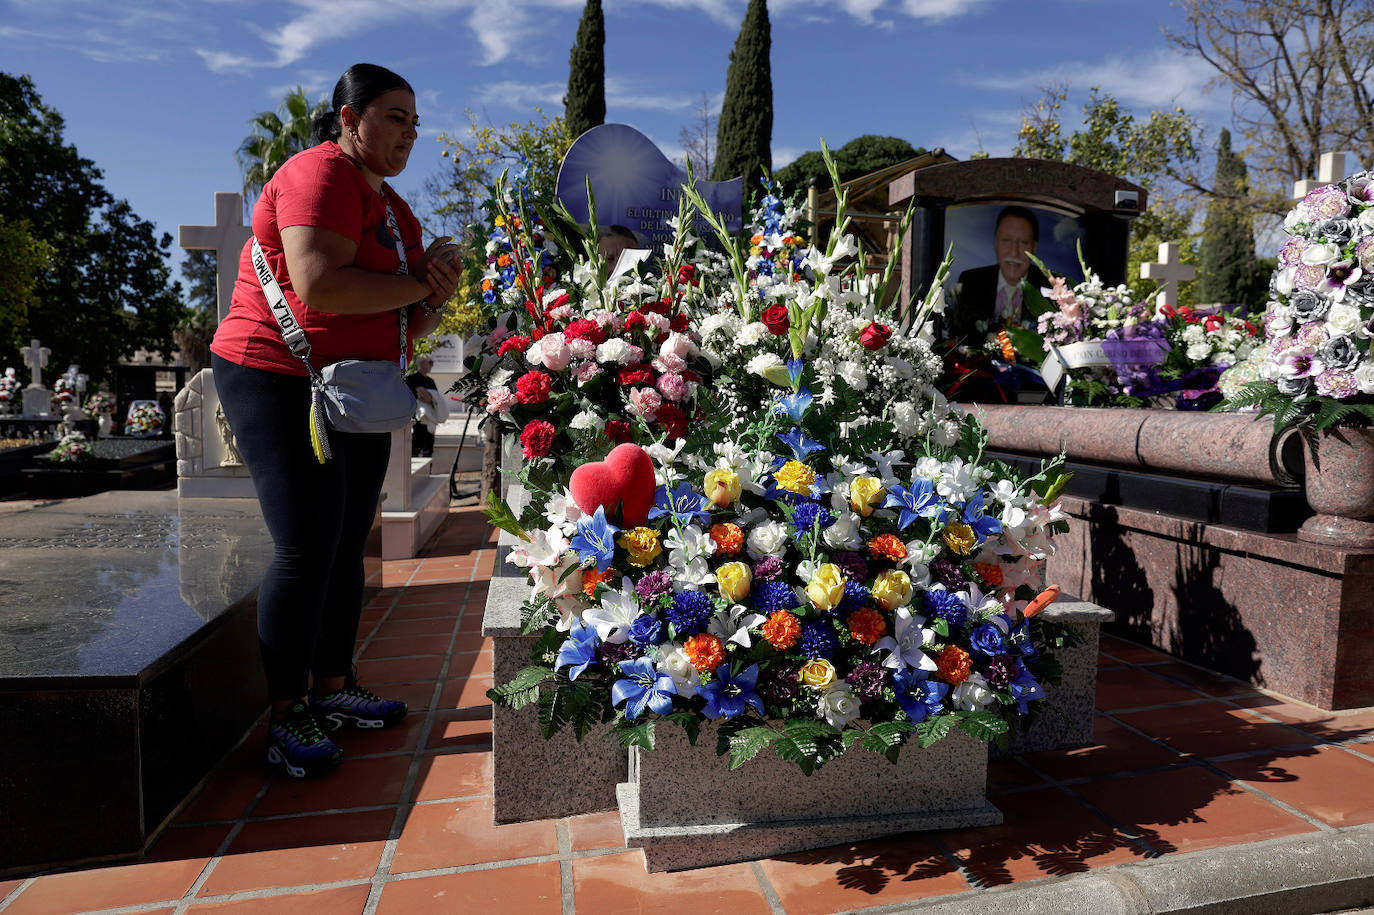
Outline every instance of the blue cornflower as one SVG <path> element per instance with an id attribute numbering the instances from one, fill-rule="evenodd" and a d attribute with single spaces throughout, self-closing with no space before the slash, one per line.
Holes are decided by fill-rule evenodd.
<path id="1" fill-rule="evenodd" d="M 970 637 L 970 644 L 973 649 L 985 655 L 992 656 L 1003 654 L 1007 649 L 1007 640 L 1006 635 L 1002 628 L 991 622 L 988 622 L 975 627 Z"/>
<path id="2" fill-rule="evenodd" d="M 833 513 L 828 509 L 814 502 L 804 501 L 795 507 L 792 520 L 798 535 L 826 529 L 833 525 L 836 519 Z"/>
<path id="3" fill-rule="evenodd" d="M 964 523 L 970 526 L 975 533 L 980 545 L 990 535 L 1000 533 L 1002 525 L 999 519 L 984 514 L 984 493 L 980 491 L 964 505 L 962 516 Z"/>
<path id="4" fill-rule="evenodd" d="M 792 587 L 782 581 L 768 581 L 760 582 L 756 581 L 753 585 L 752 596 L 756 609 L 764 615 L 770 615 L 779 610 L 789 610 L 798 607 L 800 603 Z"/>
<path id="5" fill-rule="evenodd" d="M 580 561 L 595 560 L 598 572 L 604 573 L 609 567 L 613 559 L 615 547 L 615 536 L 621 529 L 611 524 L 606 520 L 603 506 L 599 506 L 593 516 L 580 518 L 577 523 L 577 533 L 570 539 L 570 546 L 577 551 Z"/>
<path id="6" fill-rule="evenodd" d="M 575 680 L 596 658 L 596 651 L 599 640 L 595 628 L 579 622 L 570 629 L 568 639 L 560 649 L 555 662 L 555 670 L 571 667 L 568 675 L 570 680 Z"/>
<path id="7" fill-rule="evenodd" d="M 694 520 L 704 524 L 709 518 L 706 498 L 693 490 L 690 483 L 682 481 L 670 492 L 666 486 L 659 486 L 656 491 L 654 507 L 649 510 L 649 519 L 656 519 L 670 514 L 681 523 L 689 523 Z"/>
<path id="8" fill-rule="evenodd" d="M 630 627 L 628 635 L 629 640 L 640 646 L 655 646 L 663 643 L 667 636 L 664 624 L 655 616 L 649 613 L 643 613 L 635 619 Z"/>
<path id="9" fill-rule="evenodd" d="M 774 412 L 785 415 L 795 424 L 801 422 L 805 414 L 812 404 L 814 399 L 812 393 L 806 388 L 801 388 L 800 390 L 780 397 L 775 404 Z"/>
<path id="10" fill-rule="evenodd" d="M 898 521 L 899 529 L 905 529 L 921 517 L 933 517 L 941 512 L 940 500 L 934 491 L 932 481 L 923 477 L 919 477 L 913 481 L 910 489 L 897 485 L 889 488 L 884 507 L 901 509 Z"/>
<path id="11" fill-rule="evenodd" d="M 870 591 L 860 582 L 852 580 L 846 580 L 844 588 L 844 594 L 838 607 L 841 613 L 848 613 L 862 608 L 869 605 L 871 601 Z"/>
<path id="12" fill-rule="evenodd" d="M 676 594 L 671 605 L 666 608 L 665 615 L 679 638 L 697 634 L 705 629 L 714 611 L 713 605 L 710 599 L 704 592 L 697 590 L 685 590 Z"/>
<path id="13" fill-rule="evenodd" d="M 776 436 L 781 442 L 789 447 L 797 461 L 803 461 L 812 453 L 825 450 L 824 446 L 805 435 L 800 428 L 795 427 L 787 433 Z"/>
<path id="14" fill-rule="evenodd" d="M 1023 667 L 1020 672 L 1010 685 L 1011 694 L 1016 701 L 1019 714 L 1027 714 L 1027 702 L 1043 699 L 1046 693 L 1043 688 L 1028 670 Z"/>
<path id="15" fill-rule="evenodd" d="M 819 658 L 832 659 L 838 648 L 838 640 L 833 625 L 827 620 L 814 620 L 803 623 L 797 646 L 801 652 L 811 658 Z"/>
<path id="16" fill-rule="evenodd" d="M 915 669 L 903 669 L 895 672 L 893 676 L 893 687 L 899 701 L 909 718 L 914 722 L 920 722 L 930 716 L 939 714 L 943 709 L 942 703 L 949 691 L 949 685 L 943 682 L 926 679 L 923 672 Z"/>
<path id="17" fill-rule="evenodd" d="M 619 680 L 612 687 L 613 706 L 626 703 L 626 720 L 634 720 L 647 708 L 660 715 L 666 714 L 672 710 L 672 695 L 676 695 L 676 688 L 670 676 L 656 671 L 653 663 L 649 658 L 641 658 L 619 662 L 620 671 L 628 678 Z"/>
<path id="18" fill-rule="evenodd" d="M 759 673 L 757 664 L 753 664 L 731 677 L 729 664 L 722 664 L 716 671 L 716 678 L 698 689 L 698 694 L 704 698 L 706 703 L 703 712 L 709 719 L 724 718 L 729 719 L 744 713 L 747 708 L 752 708 L 762 717 L 765 713 L 762 700 L 755 690 Z"/>
<path id="19" fill-rule="evenodd" d="M 962 601 L 955 592 L 939 588 L 933 588 L 925 592 L 923 600 L 926 615 L 946 620 L 952 632 L 963 627 L 967 616 L 967 611 Z"/>

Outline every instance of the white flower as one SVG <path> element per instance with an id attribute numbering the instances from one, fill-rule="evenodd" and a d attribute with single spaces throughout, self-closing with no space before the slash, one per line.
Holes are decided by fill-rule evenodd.
<path id="1" fill-rule="evenodd" d="M 776 353 L 766 352 L 757 355 L 749 360 L 746 364 L 746 371 L 756 375 L 762 376 L 765 370 L 773 367 L 783 365 L 783 360 Z"/>
<path id="2" fill-rule="evenodd" d="M 597 361 L 603 363 L 626 362 L 630 353 L 630 346 L 625 340 L 618 338 L 612 338 L 597 346 L 596 355 Z"/>
<path id="3" fill-rule="evenodd" d="M 1374 393 L 1374 363 L 1367 361 L 1363 361 L 1354 371 L 1354 377 L 1361 393 L 1368 394 Z"/>
<path id="4" fill-rule="evenodd" d="M 864 544 L 864 540 L 860 530 L 861 521 L 858 515 L 851 511 L 846 510 L 841 513 L 836 521 L 828 528 L 824 530 L 822 537 L 824 541 L 831 549 L 850 550 L 860 550 Z"/>
<path id="5" fill-rule="evenodd" d="M 818 715 L 826 720 L 833 727 L 841 729 L 858 717 L 860 710 L 860 702 L 846 682 L 836 686 L 821 696 L 818 705 Z"/>
<path id="6" fill-rule="evenodd" d="M 923 651 L 922 646 L 934 643 L 935 635 L 934 630 L 924 628 L 925 617 L 913 614 L 907 607 L 896 609 L 893 635 L 882 638 L 873 647 L 873 651 L 887 651 L 888 655 L 882 662 L 883 666 L 894 669 L 914 668 L 929 671 L 936 671 L 937 663 Z"/>
<path id="7" fill-rule="evenodd" d="M 584 622 L 595 627 L 600 638 L 604 641 L 614 644 L 624 643 L 628 638 L 629 630 L 635 619 L 642 614 L 632 582 L 627 578 L 622 578 L 621 588 L 617 590 L 609 590 L 603 594 L 600 604 L 583 611 L 582 617 Z"/>
<path id="8" fill-rule="evenodd" d="M 962 458 L 956 457 L 942 465 L 939 477 L 935 481 L 937 491 L 942 498 L 951 503 L 962 503 L 968 501 L 977 487 L 974 464 L 965 464 Z"/>
<path id="9" fill-rule="evenodd" d="M 737 338 L 739 345 L 744 346 L 753 346 L 770 338 L 772 334 L 762 322 L 751 322 L 743 327 Z"/>
<path id="10" fill-rule="evenodd" d="M 737 644 L 747 649 L 753 647 L 749 629 L 757 627 L 766 622 L 767 618 L 761 614 L 750 612 L 748 608 L 739 604 L 735 604 L 724 610 L 719 611 L 710 619 L 709 632 L 720 638 L 722 642 Z"/>
<path id="11" fill-rule="evenodd" d="M 1196 362 L 1200 362 L 1208 358 L 1211 353 L 1211 345 L 1205 342 L 1189 344 L 1186 350 L 1186 355 L 1188 359 Z"/>
<path id="12" fill-rule="evenodd" d="M 1343 303 L 1333 304 L 1325 318 L 1327 329 L 1332 337 L 1352 334 L 1363 325 L 1359 308 Z"/>
<path id="13" fill-rule="evenodd" d="M 570 428 L 580 430 L 585 429 L 598 431 L 604 428 L 605 422 L 603 418 L 594 413 L 586 411 L 580 411 L 570 422 Z"/>
<path id="14" fill-rule="evenodd" d="M 954 688 L 951 693 L 951 699 L 957 709 L 965 711 L 982 711 L 987 705 L 995 700 L 995 695 L 981 674 L 973 672 L 965 681 Z"/>
<path id="15" fill-rule="evenodd" d="M 509 562 L 519 567 L 554 566 L 569 548 L 569 541 L 559 529 L 552 530 L 532 532 L 528 541 L 522 541 L 512 549 L 508 557 Z"/>
<path id="16" fill-rule="evenodd" d="M 659 647 L 655 667 L 658 672 L 666 674 L 672 679 L 679 695 L 690 698 L 696 694 L 700 679 L 681 644 L 669 642 Z"/>
<path id="17" fill-rule="evenodd" d="M 1301 256 L 1302 262 L 1307 265 L 1314 265 L 1327 266 L 1339 260 L 1341 255 L 1341 250 L 1338 245 L 1327 243 L 1314 243 L 1304 249 Z"/>
<path id="18" fill-rule="evenodd" d="M 847 360 L 840 363 L 837 368 L 837 373 L 853 390 L 861 392 L 868 388 L 868 376 L 863 366 L 859 363 Z"/>
<path id="19" fill-rule="evenodd" d="M 767 555 L 781 556 L 788 544 L 787 529 L 782 523 L 769 520 L 756 525 L 750 529 L 746 539 L 746 548 L 750 557 L 756 560 Z"/>
<path id="20" fill-rule="evenodd" d="M 679 590 L 688 585 L 698 588 L 715 582 L 715 577 L 707 565 L 707 558 L 715 552 L 716 544 L 698 525 L 690 524 L 680 531 L 676 528 L 669 532 L 666 542 L 669 552 L 669 564 L 674 574 L 674 584 Z"/>

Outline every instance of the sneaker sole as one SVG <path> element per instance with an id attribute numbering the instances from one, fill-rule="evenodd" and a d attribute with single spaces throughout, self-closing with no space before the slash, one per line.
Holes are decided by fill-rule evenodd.
<path id="1" fill-rule="evenodd" d="M 268 762 L 272 765 L 280 768 L 289 776 L 293 778 L 302 779 L 317 777 L 328 773 L 338 766 L 342 759 L 342 753 L 325 760 L 305 767 L 291 763 L 284 753 L 277 746 L 270 746 L 267 752 Z"/>
<path id="2" fill-rule="evenodd" d="M 381 729 L 398 723 L 406 717 L 406 709 L 392 719 L 356 716 L 342 711 L 331 712 L 320 717 L 320 722 L 331 733 L 350 727 L 364 730 Z"/>

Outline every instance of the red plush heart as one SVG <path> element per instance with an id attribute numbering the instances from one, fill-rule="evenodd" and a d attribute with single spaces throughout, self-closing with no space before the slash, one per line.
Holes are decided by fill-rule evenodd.
<path id="1" fill-rule="evenodd" d="M 570 492 L 578 508 L 587 515 L 594 514 L 598 507 L 604 508 L 607 519 L 615 522 L 618 509 L 618 523 L 625 528 L 641 525 L 647 520 L 649 510 L 653 506 L 656 486 L 653 462 L 645 450 L 634 443 L 622 443 L 612 450 L 605 461 L 584 464 L 574 469 L 570 479 Z"/>

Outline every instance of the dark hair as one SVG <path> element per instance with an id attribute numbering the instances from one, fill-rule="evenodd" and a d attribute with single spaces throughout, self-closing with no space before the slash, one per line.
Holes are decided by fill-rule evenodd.
<path id="1" fill-rule="evenodd" d="M 610 226 L 598 226 L 598 240 L 607 237 L 616 236 L 624 238 L 638 244 L 639 240 L 635 233 L 627 227 L 617 224 L 611 224 Z"/>
<path id="2" fill-rule="evenodd" d="M 1000 229 L 1002 222 L 1009 217 L 1018 217 L 1028 222 L 1031 226 L 1033 241 L 1037 243 L 1039 234 L 1038 221 L 1034 213 L 1028 208 L 1016 205 L 1012 205 L 1002 209 L 998 215 L 994 228 L 994 232 Z"/>
<path id="3" fill-rule="evenodd" d="M 328 140 L 337 140 L 342 133 L 342 124 L 339 112 L 345 105 L 361 113 L 378 96 L 395 89 L 405 89 L 413 94 L 414 90 L 405 79 L 387 68 L 375 64 L 360 63 L 352 66 L 342 75 L 336 84 L 332 98 L 332 109 L 319 115 L 313 123 L 314 142 L 318 144 Z"/>

